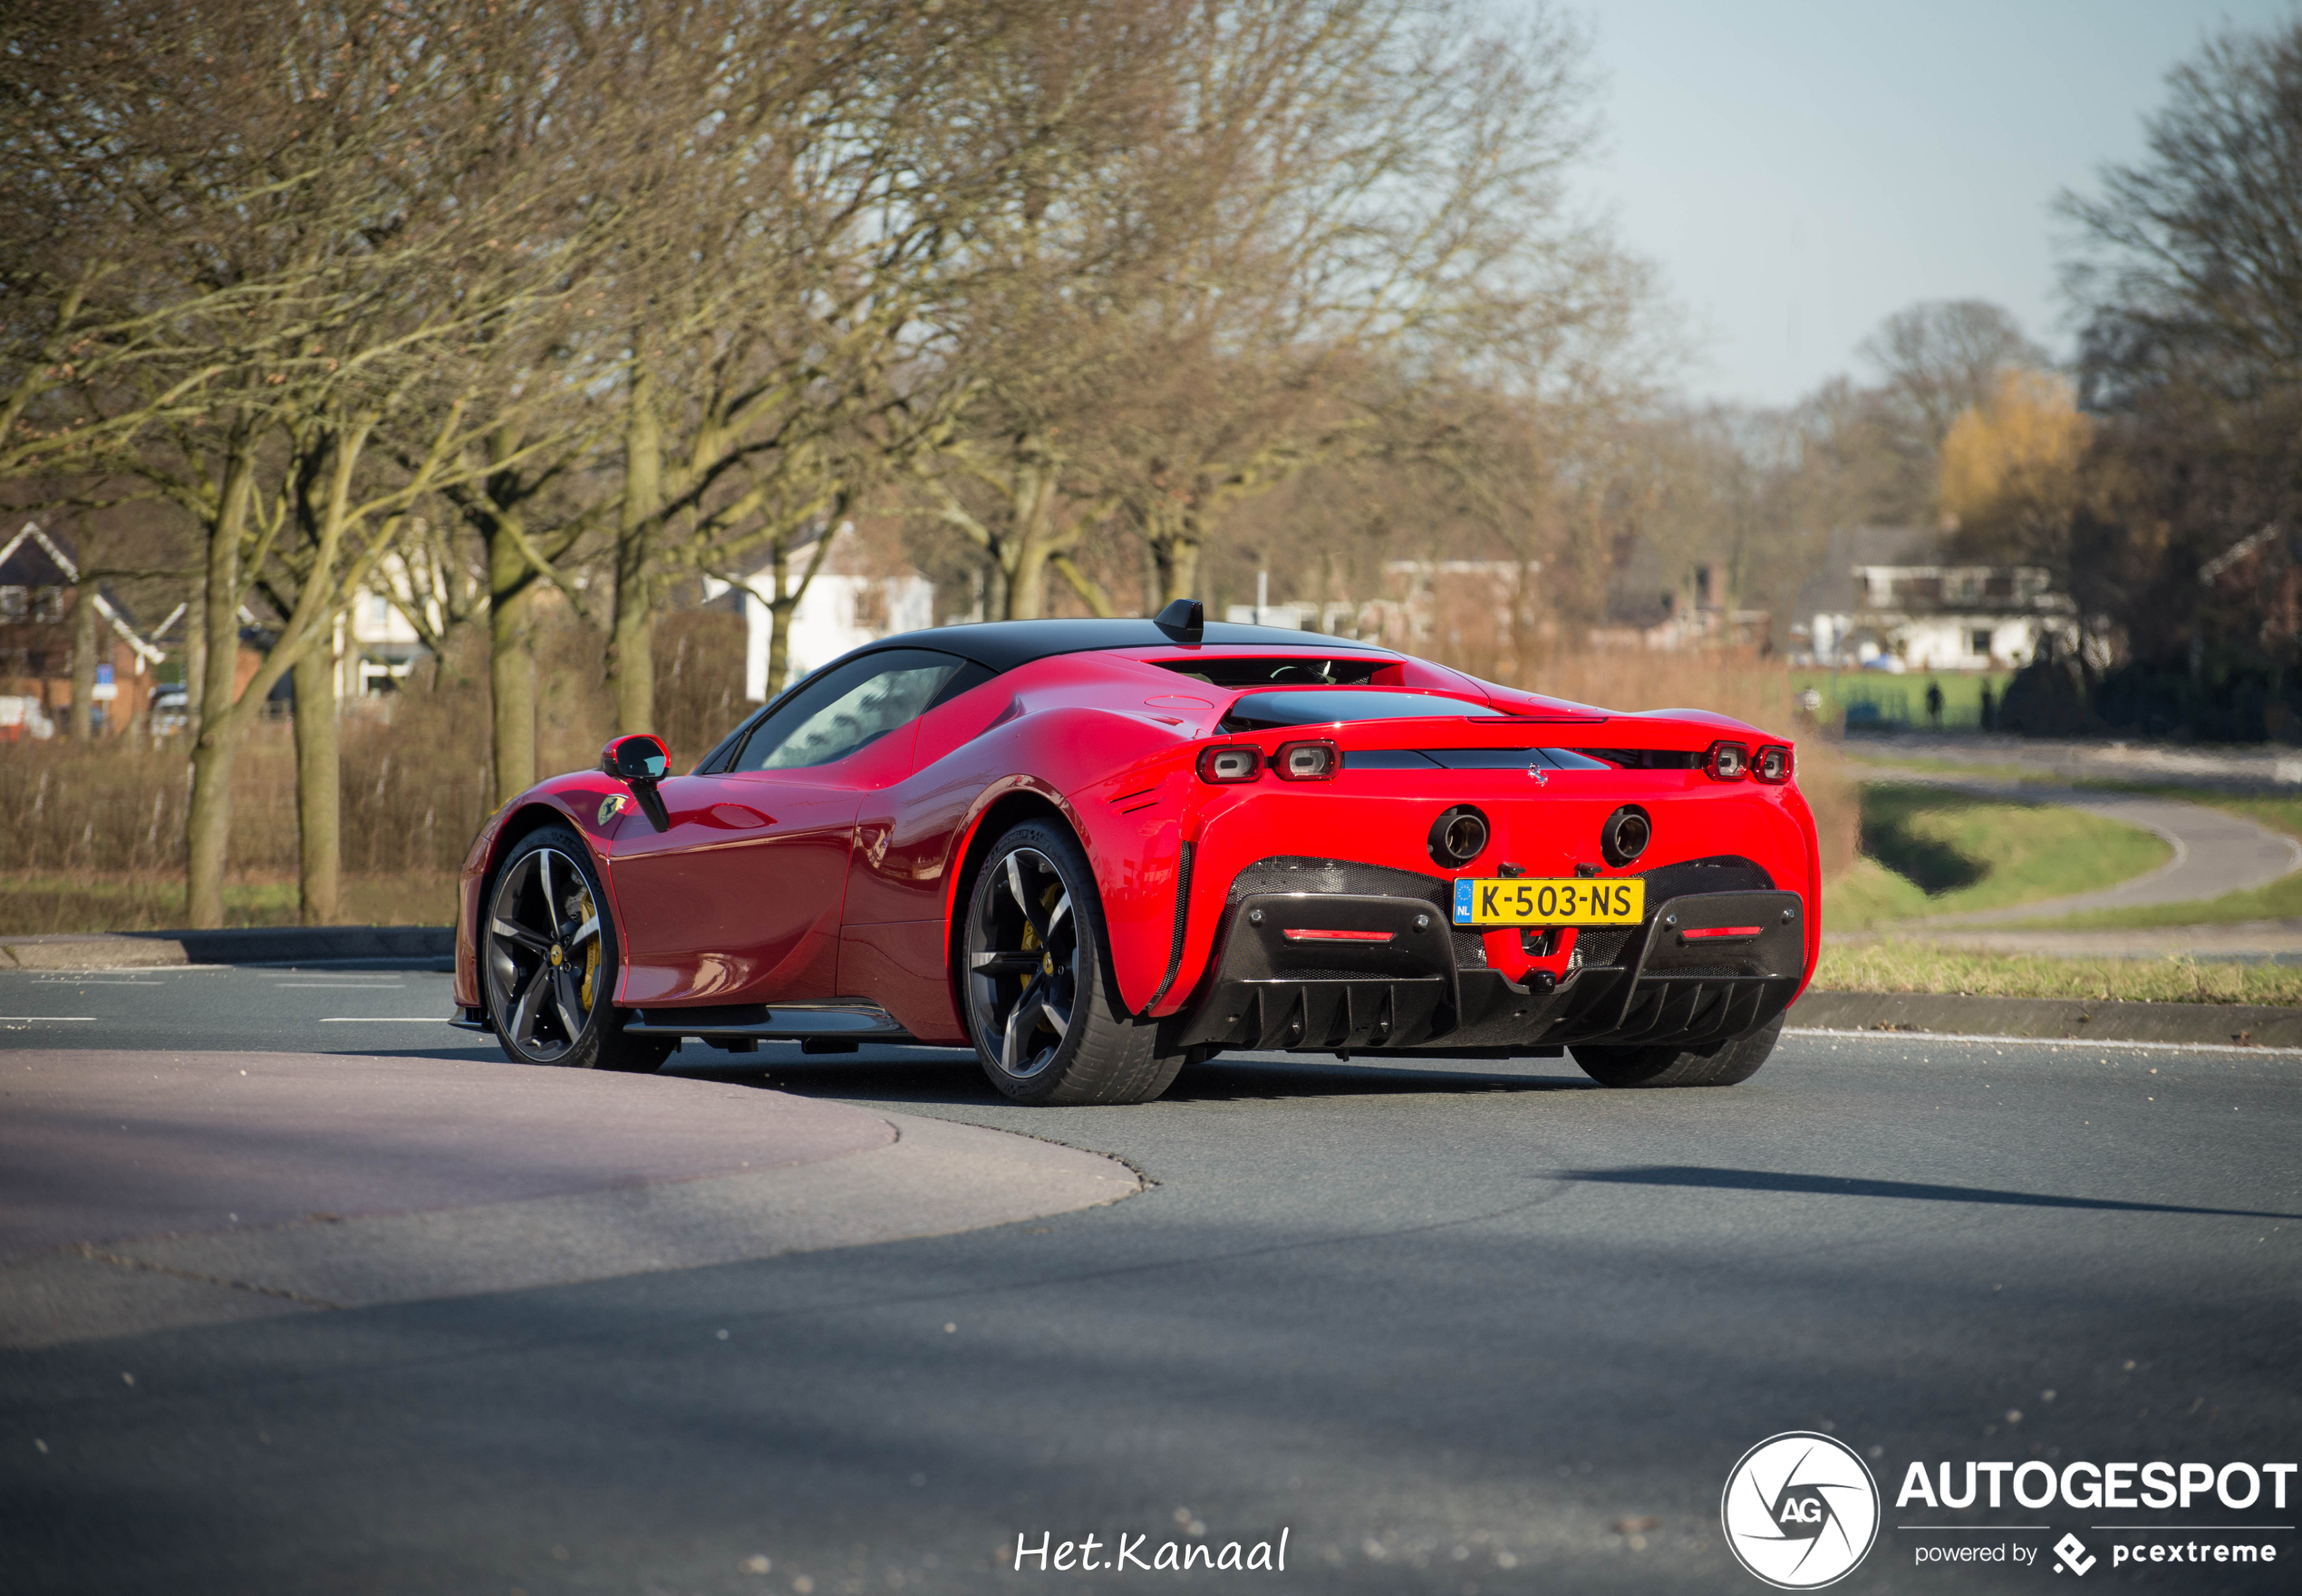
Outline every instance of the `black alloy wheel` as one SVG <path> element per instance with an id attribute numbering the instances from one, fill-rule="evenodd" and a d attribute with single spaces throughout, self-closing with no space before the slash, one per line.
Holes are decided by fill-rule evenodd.
<path id="1" fill-rule="evenodd" d="M 588 854 L 580 838 L 566 827 L 551 827 L 532 834 L 514 847 L 490 885 L 480 930 L 480 959 L 488 1011 L 500 1046 L 514 1063 L 652 1071 L 668 1057 L 673 1043 L 624 1035 L 622 1016 L 608 1001 L 617 970 L 615 937 Z"/>
<path id="2" fill-rule="evenodd" d="M 1119 1003 L 1107 953 L 1103 916 L 1090 866 L 1070 835 L 1049 822 L 1027 822 L 1006 832 L 985 857 L 969 898 L 958 952 L 960 984 L 968 1027 L 987 1075 L 1004 1096 L 1030 1105 L 1146 1102 L 1164 1092 L 1183 1063 L 1182 1056 L 1158 1052 L 1156 1022 L 1136 1019 Z"/>

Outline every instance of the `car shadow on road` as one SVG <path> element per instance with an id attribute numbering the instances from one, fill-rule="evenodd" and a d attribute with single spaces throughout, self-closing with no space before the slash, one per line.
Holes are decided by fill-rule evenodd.
<path id="1" fill-rule="evenodd" d="M 1596 1088 L 1577 1073 L 1562 1074 L 1560 1061 L 1530 1059 L 1518 1068 L 1489 1068 L 1485 1061 L 1417 1060 L 1410 1063 L 1352 1062 L 1266 1054 L 1218 1059 L 1185 1069 L 1159 1101 L 1183 1103 L 1283 1098 L 1552 1091 Z M 1007 1101 L 990 1084 L 971 1051 L 924 1048 L 866 1049 L 855 1055 L 803 1055 L 795 1045 L 762 1046 L 756 1054 L 723 1054 L 686 1046 L 665 1069 L 668 1074 L 853 1100 L 946 1105 L 995 1105 Z"/>
<path id="2" fill-rule="evenodd" d="M 1697 1166 L 1645 1166 L 1564 1172 L 1557 1178 L 1582 1182 L 1810 1195 L 1864 1196 L 1910 1200 L 2104 1211 L 2241 1217 L 2278 1220 L 2302 1219 L 2302 1214 L 2083 1197 L 1894 1181 Z"/>

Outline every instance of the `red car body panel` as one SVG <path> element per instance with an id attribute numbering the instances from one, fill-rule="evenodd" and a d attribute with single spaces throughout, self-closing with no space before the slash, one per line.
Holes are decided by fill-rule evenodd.
<path id="1" fill-rule="evenodd" d="M 1506 863 L 1529 876 L 1629 875 L 1725 856 L 1752 863 L 1804 904 L 1802 990 L 1820 949 L 1819 863 L 1813 817 L 1795 785 L 1714 780 L 1700 769 L 1353 769 L 1354 751 L 1508 749 L 1662 750 L 1682 760 L 1723 737 L 1756 746 L 1789 740 L 1702 711 L 1627 715 L 1486 684 L 1425 662 L 1298 634 L 1262 633 L 1250 642 L 1194 645 L 1171 640 L 1051 653 L 1011 665 L 842 759 L 813 769 L 669 777 L 658 785 L 669 827 L 658 833 L 618 779 L 590 772 L 552 779 L 498 811 L 477 837 L 461 878 L 456 1001 L 481 1004 L 475 952 L 486 880 L 508 845 L 540 819 L 565 818 L 585 838 L 602 871 L 624 958 L 615 1001 L 674 1015 L 682 1007 L 856 1000 L 875 1004 L 918 1040 L 965 1044 L 953 975 L 965 863 L 989 820 L 1024 802 L 1053 813 L 1077 835 L 1096 875 L 1120 1001 L 1138 1015 L 1182 1016 L 1204 998 L 1225 929 L 1226 903 L 1239 872 L 1276 857 L 1343 861 L 1427 877 L 1496 875 Z M 1224 718 L 1245 692 L 1285 692 L 1288 683 L 1219 687 L 1178 672 L 1234 660 L 1349 658 L 1370 684 L 1461 699 L 1467 714 L 1223 732 Z M 1252 743 L 1265 753 L 1310 736 L 1334 741 L 1344 761 L 1334 780 L 1213 786 L 1196 775 L 1195 759 L 1211 742 Z M 1426 849 L 1432 820 L 1455 804 L 1478 805 L 1493 827 L 1488 847 L 1466 866 L 1442 870 Z M 1486 965 L 1512 982 L 1572 975 L 1573 933 L 1540 956 L 1508 931 L 1484 933 Z M 1601 822 L 1625 803 L 1653 816 L 1653 842 L 1631 866 L 1605 865 L 1597 846 Z M 875 644 L 965 652 L 953 632 L 929 632 Z"/>

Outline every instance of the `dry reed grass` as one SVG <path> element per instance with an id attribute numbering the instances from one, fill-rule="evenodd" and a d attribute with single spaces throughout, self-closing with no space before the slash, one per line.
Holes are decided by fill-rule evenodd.
<path id="1" fill-rule="evenodd" d="M 190 765 L 180 738 L 156 750 L 131 738 L 83 747 L 65 741 L 0 745 L 0 810 L 13 818 L 0 832 L 0 932 L 15 933 L 164 928 L 183 924 L 184 834 Z M 346 918 L 368 923 L 439 923 L 452 914 L 452 876 L 493 802 L 488 788 L 488 700 L 480 640 L 469 637 L 442 663 L 423 667 L 403 691 L 346 704 L 341 732 L 341 853 Z M 227 918 L 234 924 L 293 924 L 296 919 L 297 831 L 292 725 L 285 718 L 264 721 L 251 730 L 236 759 Z M 740 619 L 714 611 L 668 616 L 657 638 L 659 721 L 678 766 L 693 763 L 748 708 L 741 698 L 742 632 Z M 546 626 L 537 642 L 537 768 L 547 774 L 592 766 L 613 725 L 598 634 L 570 617 Z"/>

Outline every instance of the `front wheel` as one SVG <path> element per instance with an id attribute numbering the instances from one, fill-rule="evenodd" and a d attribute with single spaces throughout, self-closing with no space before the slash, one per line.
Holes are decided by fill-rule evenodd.
<path id="1" fill-rule="evenodd" d="M 1572 1047 L 1575 1062 L 1599 1084 L 1611 1088 L 1656 1088 L 1734 1085 L 1748 1079 L 1767 1060 L 1782 1030 L 1785 1020 L 1779 1015 L 1768 1024 L 1743 1037 L 1722 1043 L 1708 1051 L 1682 1050 L 1669 1047 Z"/>
<path id="2" fill-rule="evenodd" d="M 574 831 L 555 825 L 530 834 L 511 850 L 489 887 L 480 928 L 480 960 L 488 1010 L 502 1050 L 514 1063 L 650 1072 L 661 1067 L 674 1045 L 667 1040 L 626 1036 L 622 1015 L 609 1001 L 618 967 L 614 928 L 587 850 Z"/>
<path id="3" fill-rule="evenodd" d="M 976 877 L 959 939 L 960 979 L 969 1029 L 986 1073 L 1002 1095 L 1032 1106 L 1149 1102 L 1166 1089 L 1185 1059 L 1158 1052 L 1156 1022 L 1135 1019 L 1120 1001 L 1106 942 L 1104 918 L 1091 868 L 1069 832 L 1051 823 L 1033 820 L 1012 827 L 995 843 Z"/>

